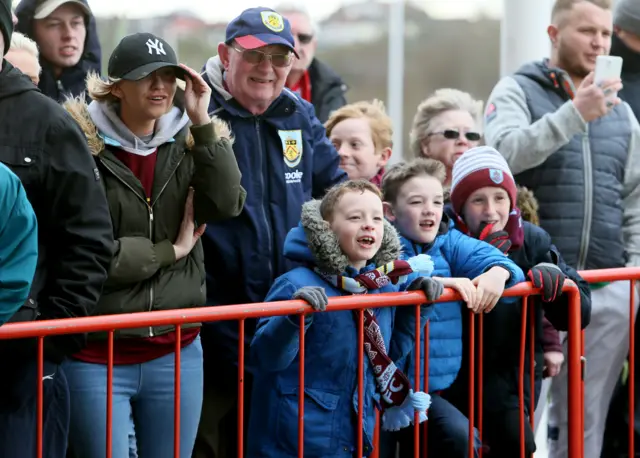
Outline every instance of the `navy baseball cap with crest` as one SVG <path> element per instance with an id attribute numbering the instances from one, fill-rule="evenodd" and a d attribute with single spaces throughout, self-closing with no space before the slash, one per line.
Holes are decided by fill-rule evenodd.
<path id="1" fill-rule="evenodd" d="M 281 15 L 272 9 L 263 7 L 246 9 L 227 25 L 225 43 L 229 45 L 232 41 L 236 41 L 242 48 L 250 50 L 273 44 L 278 44 L 286 46 L 297 56 L 295 49 L 295 43 L 289 21 Z"/>

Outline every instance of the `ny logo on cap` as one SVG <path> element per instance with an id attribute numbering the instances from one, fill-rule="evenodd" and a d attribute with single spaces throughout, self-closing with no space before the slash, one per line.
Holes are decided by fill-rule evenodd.
<path id="1" fill-rule="evenodd" d="M 161 54 L 166 55 L 166 53 L 164 49 L 163 44 L 160 40 L 156 38 L 155 40 L 149 39 L 147 40 L 146 45 L 147 45 L 149 54 L 153 54 L 154 49 L 157 56 Z"/>

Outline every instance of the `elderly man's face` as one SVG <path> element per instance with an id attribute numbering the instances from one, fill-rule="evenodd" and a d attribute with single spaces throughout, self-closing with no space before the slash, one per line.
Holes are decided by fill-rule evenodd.
<path id="1" fill-rule="evenodd" d="M 82 9 L 73 3 L 65 3 L 58 8 L 45 19 L 34 21 L 34 35 L 42 56 L 59 72 L 66 68 L 75 66 L 80 60 L 84 51 L 86 32 L 85 20 Z"/>
<path id="2" fill-rule="evenodd" d="M 280 45 L 270 45 L 252 50 L 245 50 L 235 43 L 228 45 L 221 44 L 219 48 L 219 54 L 225 69 L 225 81 L 232 96 L 248 110 L 256 115 L 265 111 L 282 92 L 294 58 L 291 52 L 287 47 Z"/>
<path id="3" fill-rule="evenodd" d="M 286 18 L 290 21 L 291 30 L 295 40 L 295 48 L 299 58 L 294 60 L 292 71 L 305 71 L 310 65 L 315 55 L 317 44 L 317 38 L 313 29 L 311 22 L 307 16 L 301 13 L 295 12 L 286 14 Z"/>
<path id="4" fill-rule="evenodd" d="M 35 85 L 38 85 L 39 81 L 40 67 L 39 63 L 35 56 L 26 51 L 18 49 L 10 49 L 4 58 L 32 80 Z"/>

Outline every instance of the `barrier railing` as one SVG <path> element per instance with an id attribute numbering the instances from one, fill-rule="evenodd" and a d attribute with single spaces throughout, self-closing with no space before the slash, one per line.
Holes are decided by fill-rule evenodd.
<path id="1" fill-rule="evenodd" d="M 70 319 L 16 323 L 0 327 L 0 339 L 37 338 L 38 385 L 37 390 L 37 434 L 36 457 L 41 458 L 43 454 L 42 432 L 43 404 L 42 378 L 43 374 L 43 342 L 45 337 L 57 335 L 99 332 L 106 332 L 108 336 L 108 351 L 106 423 L 107 457 L 112 457 L 111 443 L 113 362 L 113 339 L 115 330 L 167 325 L 176 325 L 174 425 L 174 456 L 179 458 L 180 426 L 180 325 L 225 320 L 238 320 L 239 332 L 238 389 L 238 457 L 243 456 L 245 350 L 244 345 L 245 320 L 251 318 L 287 315 L 299 315 L 300 330 L 304 330 L 304 316 L 314 312 L 305 302 L 298 300 L 278 302 L 212 307 Z M 572 415 L 569 421 L 569 456 L 582 456 L 581 377 L 580 301 L 578 289 L 572 282 L 567 281 L 563 290 L 569 295 L 569 345 L 567 359 L 569 378 L 569 410 L 579 415 Z M 389 306 L 414 306 L 416 310 L 415 342 L 416 361 L 419 361 L 420 345 L 420 304 L 426 302 L 423 292 L 405 292 L 401 293 L 338 297 L 329 299 L 328 311 L 359 310 L 358 330 L 358 344 L 362 349 L 364 336 L 363 315 L 364 309 Z M 520 409 L 521 457 L 525 457 L 524 442 L 524 426 L 525 418 L 523 398 L 525 340 L 528 296 L 540 293 L 528 283 L 522 283 L 504 292 L 504 297 L 525 297 L 523 308 L 520 373 Z M 358 406 L 356 456 L 363 457 L 371 452 L 363 450 L 363 396 L 364 352 L 360 351 L 358 359 Z M 474 378 L 476 362 L 472 356 L 470 360 L 469 414 L 470 447 L 468 456 L 474 457 L 473 441 L 476 392 Z M 304 389 L 299 389 L 298 436 L 298 457 L 304 457 Z M 478 333 L 482 338 L 483 328 L 483 317 L 470 314 L 470 355 L 475 353 L 475 321 L 478 320 Z M 305 333 L 300 331 L 299 348 L 299 386 L 304 388 Z M 482 436 L 482 375 L 479 379 L 479 416 L 478 431 Z M 447 290 L 437 302 L 444 302 L 461 299 L 454 290 Z M 419 424 L 414 428 L 415 458 L 419 453 Z M 415 380 L 420 380 L 420 364 L 415 364 Z M 480 375 L 482 371 L 482 358 L 480 353 L 478 364 Z M 424 372 L 428 375 L 428 358 L 426 358 Z M 428 352 L 428 339 L 426 339 L 424 351 Z"/>
<path id="2" fill-rule="evenodd" d="M 640 267 L 632 268 L 620 268 L 583 271 L 579 272 L 583 279 L 589 283 L 615 282 L 618 281 L 629 281 L 630 292 L 629 311 L 629 345 L 628 368 L 628 376 L 627 383 L 629 403 L 628 418 L 628 457 L 635 457 L 635 375 L 635 307 L 637 282 L 640 278 Z M 582 409 L 581 420 L 582 421 L 581 430 L 584 431 L 584 402 L 582 402 L 581 409 Z M 583 334 L 581 345 L 581 351 L 584 355 L 584 336 Z M 584 391 L 581 398 L 584 400 Z"/>

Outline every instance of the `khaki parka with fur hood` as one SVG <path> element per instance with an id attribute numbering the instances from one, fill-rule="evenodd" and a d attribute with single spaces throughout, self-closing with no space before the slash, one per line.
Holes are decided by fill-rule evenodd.
<path id="1" fill-rule="evenodd" d="M 93 102 L 102 105 L 90 107 L 81 98 L 66 102 L 64 106 L 83 130 L 96 163 L 95 173 L 101 175 L 109 206 L 116 243 L 115 252 L 104 288 L 94 315 L 101 315 L 187 308 L 203 305 L 206 298 L 204 256 L 200 239 L 186 257 L 176 260 L 173 244 L 178 236 L 185 211 L 185 204 L 190 187 L 194 188 L 194 208 L 196 225 L 232 218 L 240 214 L 247 194 L 241 185 L 241 176 L 232 147 L 232 139 L 227 125 L 216 119 L 206 125 L 185 127 L 158 146 L 152 194 L 148 197 L 139 179 L 113 154 L 117 147 L 93 120 L 102 118 L 95 115 L 97 109 L 117 113 L 116 109 L 107 105 L 112 102 Z M 116 331 L 116 337 L 147 337 L 161 335 L 173 330 L 174 326 L 161 326 L 153 328 L 132 329 Z M 179 112 L 172 111 L 179 119 L 184 119 L 184 111 Z M 115 118 L 112 125 L 122 129 L 121 123 Z"/>

